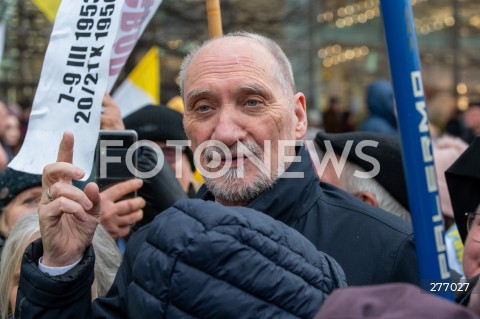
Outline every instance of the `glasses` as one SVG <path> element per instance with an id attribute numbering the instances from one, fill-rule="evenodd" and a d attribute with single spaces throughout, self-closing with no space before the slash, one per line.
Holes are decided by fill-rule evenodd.
<path id="1" fill-rule="evenodd" d="M 478 240 L 480 240 L 480 212 L 476 211 L 478 212 L 468 212 L 464 214 L 467 216 L 467 230 L 469 235 L 473 236 L 473 239 Z"/>

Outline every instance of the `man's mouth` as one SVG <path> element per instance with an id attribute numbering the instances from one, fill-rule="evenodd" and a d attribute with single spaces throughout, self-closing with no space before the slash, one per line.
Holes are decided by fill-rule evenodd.
<path id="1" fill-rule="evenodd" d="M 220 162 L 222 167 L 224 167 L 227 163 L 229 160 L 231 163 L 230 167 L 237 167 L 238 163 L 241 159 L 245 160 L 245 157 L 243 156 L 237 156 L 237 154 L 232 154 L 232 155 L 231 159 L 227 159 L 226 157 L 222 157 Z"/>

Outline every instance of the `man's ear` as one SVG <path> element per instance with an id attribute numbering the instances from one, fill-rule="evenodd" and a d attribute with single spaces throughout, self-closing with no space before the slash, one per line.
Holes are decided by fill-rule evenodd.
<path id="1" fill-rule="evenodd" d="M 295 132 L 295 136 L 297 140 L 303 139 L 306 133 L 307 129 L 307 124 L 306 101 L 305 97 L 303 93 L 299 92 L 295 94 L 294 99 L 295 107 L 294 114 L 296 118 Z"/>
<path id="2" fill-rule="evenodd" d="M 371 206 L 376 207 L 378 207 L 378 203 L 375 195 L 371 193 L 367 192 L 360 192 L 356 194 L 355 193 L 355 197 Z"/>

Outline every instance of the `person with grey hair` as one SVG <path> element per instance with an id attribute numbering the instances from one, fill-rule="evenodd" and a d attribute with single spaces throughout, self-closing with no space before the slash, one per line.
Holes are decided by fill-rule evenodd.
<path id="1" fill-rule="evenodd" d="M 377 208 L 369 206 L 330 185 L 320 183 L 314 171 L 311 159 L 302 141 L 307 130 L 306 101 L 304 94 L 296 91 L 290 64 L 280 47 L 270 39 L 255 34 L 240 32 L 209 40 L 187 57 L 181 67 L 180 82 L 185 108 L 183 123 L 196 164 L 205 180 L 197 195 L 201 200 L 179 202 L 130 238 L 120 272 L 106 299 L 96 300 L 93 305 L 93 316 L 106 318 L 133 317 L 151 318 L 155 313 L 171 318 L 189 316 L 212 318 L 277 317 L 284 316 L 313 317 L 312 297 L 331 293 L 329 288 L 311 294 L 298 293 L 321 280 L 328 288 L 341 286 L 336 272 L 329 271 L 330 258 L 324 259 L 311 268 L 307 258 L 295 259 L 299 270 L 315 270 L 314 280 L 297 279 L 285 281 L 289 276 L 282 262 L 290 258 L 274 258 L 279 255 L 274 250 L 269 253 L 264 248 L 275 246 L 283 239 L 282 246 L 305 252 L 315 249 L 333 257 L 344 270 L 350 285 L 364 285 L 391 282 L 419 282 L 412 229 L 406 222 Z M 64 300 L 65 309 L 52 309 L 48 304 L 31 301 L 39 294 L 53 294 L 61 288 L 55 280 L 34 270 L 40 267 L 68 267 L 69 283 L 75 290 L 81 283 L 79 279 L 89 277 L 90 240 L 96 226 L 100 208 L 97 184 L 89 183 L 83 192 L 71 186 L 71 181 L 83 177 L 70 160 L 73 155 L 73 136 L 67 132 L 63 138 L 57 163 L 51 164 L 44 169 L 44 194 L 39 206 L 43 243 L 35 242 L 22 266 L 21 276 L 28 282 L 44 282 L 43 288 L 32 291 L 20 286 L 17 304 L 25 318 L 48 311 L 53 319 L 55 312 L 81 310 L 78 300 Z M 231 220 L 232 213 L 253 219 L 242 227 L 226 222 Z M 241 231 L 242 244 L 231 244 L 216 237 L 225 232 L 235 240 Z M 262 243 L 262 249 L 253 251 L 241 245 Z M 301 314 L 287 310 L 306 303 Z M 245 228 L 254 230 L 255 236 L 243 234 Z M 277 275 L 263 269 L 284 269 Z M 184 213 L 190 216 L 184 223 L 179 220 Z M 273 261 L 279 268 L 265 264 L 261 261 Z M 321 305 L 322 297 L 315 300 L 317 309 Z M 261 224 L 263 231 L 254 228 Z M 264 243 L 265 235 L 272 235 Z M 257 259 L 257 254 L 268 254 Z M 254 300 L 245 294 L 257 296 Z"/>
<path id="2" fill-rule="evenodd" d="M 20 266 L 23 254 L 27 246 L 33 241 L 40 237 L 39 216 L 35 213 L 24 217 L 14 226 L 8 239 L 7 239 L 0 263 L 0 318 L 3 319 L 13 317 L 17 292 L 19 281 Z M 92 299 L 106 294 L 113 282 L 116 273 L 121 261 L 121 256 L 115 242 L 102 226 L 98 226 L 95 232 L 92 243 L 96 256 L 94 271 L 95 273 L 95 280 L 92 286 Z"/>
<path id="3" fill-rule="evenodd" d="M 358 165 L 347 160 L 339 180 L 340 187 L 357 198 L 373 206 L 378 207 L 399 217 L 410 222 L 411 218 L 410 212 L 401 205 L 382 185 L 373 178 L 366 179 L 362 179 L 355 176 L 355 171 L 363 171 L 363 169 Z"/>
<path id="4" fill-rule="evenodd" d="M 325 161 L 326 165 L 317 168 L 317 174 L 321 180 L 336 186 L 371 206 L 378 207 L 407 221 L 411 221 L 405 181 L 400 142 L 399 137 L 375 132 L 352 132 L 336 134 L 319 131 L 315 138 L 316 148 L 320 161 Z M 362 176 L 363 172 L 372 172 L 372 176 Z M 328 151 L 334 153 L 325 156 Z"/>

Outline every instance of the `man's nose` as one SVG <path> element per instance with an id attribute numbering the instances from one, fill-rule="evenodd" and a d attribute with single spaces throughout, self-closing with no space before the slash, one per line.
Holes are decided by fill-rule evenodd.
<path id="1" fill-rule="evenodd" d="M 212 140 L 217 140 L 221 142 L 227 146 L 233 145 L 236 141 L 240 140 L 244 140 L 246 136 L 245 125 L 242 115 L 237 113 L 234 108 L 226 108 L 228 107 L 222 109 L 218 115 L 218 120 L 212 136 Z"/>

